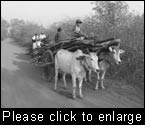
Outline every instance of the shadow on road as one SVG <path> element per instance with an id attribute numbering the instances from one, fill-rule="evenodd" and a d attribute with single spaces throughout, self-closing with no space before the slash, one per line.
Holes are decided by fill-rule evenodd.
<path id="1" fill-rule="evenodd" d="M 18 60 L 13 61 L 13 64 L 18 67 L 18 70 L 14 71 L 13 74 L 15 75 L 22 76 L 22 78 L 26 77 L 33 80 L 34 81 L 38 84 L 43 85 L 45 87 L 46 87 L 51 90 L 58 93 L 59 94 L 67 98 L 72 98 L 72 94 L 70 90 L 71 88 L 72 90 L 72 84 L 68 89 L 64 89 L 63 84 L 62 86 L 63 82 L 58 81 L 58 87 L 56 91 L 54 91 L 54 80 L 51 82 L 49 82 L 43 79 L 42 76 L 43 69 L 39 67 L 36 67 L 28 63 L 30 57 L 25 55 L 24 53 L 15 53 L 17 59 L 19 59 L 19 62 Z"/>

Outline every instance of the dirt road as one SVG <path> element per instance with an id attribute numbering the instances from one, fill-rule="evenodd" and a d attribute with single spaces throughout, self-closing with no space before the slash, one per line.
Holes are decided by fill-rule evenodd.
<path id="1" fill-rule="evenodd" d="M 55 108 L 53 107 L 60 108 L 74 107 L 85 108 L 83 107 L 94 108 L 98 107 L 101 108 L 126 108 L 130 107 L 133 108 L 137 107 L 140 108 L 144 107 L 144 96 L 143 91 L 132 86 L 121 83 L 117 81 L 113 81 L 106 79 L 104 83 L 106 89 L 104 90 L 100 89 L 97 91 L 94 90 L 94 84 L 88 83 L 84 83 L 83 90 L 83 94 L 84 98 L 82 100 L 78 97 L 74 101 L 72 98 L 72 90 L 71 81 L 67 81 L 68 89 L 63 89 L 63 82 L 59 80 L 57 92 L 53 90 L 54 86 L 54 82 L 50 82 L 44 81 L 41 77 L 42 71 L 40 68 L 33 66 L 28 63 L 30 57 L 24 54 L 26 53 L 24 49 L 15 45 L 11 39 L 7 39 L 1 43 L 1 107 L 6 108 L 6 107 L 13 108 Z"/>

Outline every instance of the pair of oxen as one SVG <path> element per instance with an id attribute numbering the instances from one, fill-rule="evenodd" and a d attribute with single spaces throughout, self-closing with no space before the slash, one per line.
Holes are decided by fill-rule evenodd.
<path id="1" fill-rule="evenodd" d="M 82 99 L 83 96 L 82 91 L 82 85 L 84 78 L 86 82 L 87 76 L 87 72 L 90 83 L 92 81 L 91 78 L 91 72 L 95 72 L 97 76 L 96 87 L 95 85 L 95 90 L 98 90 L 99 82 L 102 89 L 104 89 L 104 80 L 105 74 L 111 63 L 119 64 L 121 63 L 120 54 L 124 53 L 125 51 L 121 49 L 120 48 L 120 42 L 117 42 L 117 44 L 114 44 L 108 45 L 102 48 L 96 52 L 90 52 L 87 54 L 83 53 L 82 50 L 78 49 L 77 51 L 73 52 L 71 52 L 67 50 L 61 49 L 58 51 L 57 52 L 55 56 L 55 84 L 54 88 L 56 91 L 58 78 L 58 74 L 60 71 L 63 75 L 63 79 L 65 88 L 67 88 L 66 79 L 66 74 L 71 74 L 72 79 L 73 93 L 72 91 L 73 98 L 76 98 L 76 80 L 80 81 L 79 82 L 79 95 Z"/>

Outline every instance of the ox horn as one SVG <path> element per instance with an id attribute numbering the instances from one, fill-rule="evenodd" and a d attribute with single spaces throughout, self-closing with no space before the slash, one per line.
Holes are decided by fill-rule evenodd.
<path id="1" fill-rule="evenodd" d="M 91 57 L 87 54 L 84 54 L 83 56 L 87 57 Z"/>
<path id="2" fill-rule="evenodd" d="M 113 50 L 111 46 L 109 48 L 110 53 L 111 52 L 113 52 Z"/>

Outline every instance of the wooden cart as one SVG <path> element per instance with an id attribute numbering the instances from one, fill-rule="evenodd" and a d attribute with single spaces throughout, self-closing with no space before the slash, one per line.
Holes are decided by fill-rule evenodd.
<path id="1" fill-rule="evenodd" d="M 38 54 L 38 55 L 30 60 L 30 63 L 36 66 L 43 67 L 52 64 L 54 64 L 54 57 L 57 51 L 61 49 L 65 49 L 70 51 L 73 52 L 77 50 L 77 49 L 81 49 L 84 53 L 93 52 L 95 52 L 110 45 L 116 44 L 120 43 L 120 39 L 116 38 L 113 38 L 109 39 L 101 41 L 94 41 L 93 39 L 91 40 L 78 40 L 74 39 L 62 41 L 61 42 L 48 44 L 40 48 L 35 49 L 33 52 L 34 53 Z"/>

